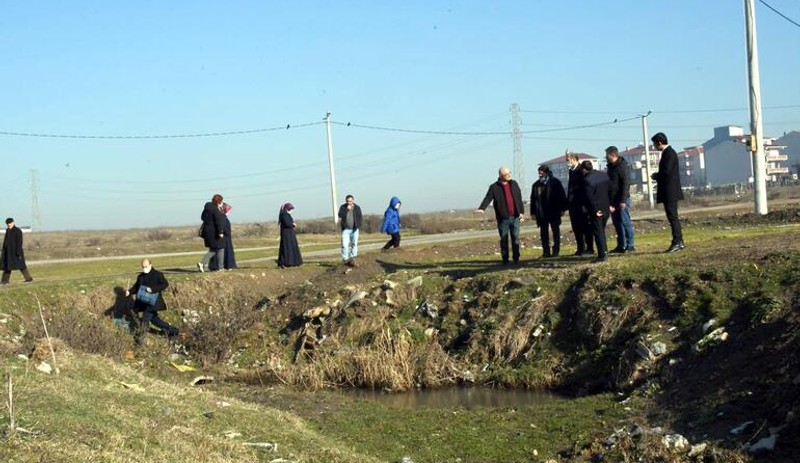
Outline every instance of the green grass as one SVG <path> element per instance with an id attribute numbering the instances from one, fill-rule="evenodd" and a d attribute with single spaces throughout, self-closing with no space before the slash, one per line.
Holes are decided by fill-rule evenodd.
<path id="1" fill-rule="evenodd" d="M 434 245 L 421 246 L 419 253 L 381 255 L 380 259 L 397 264 L 402 274 L 377 273 L 355 283 L 329 271 L 330 265 L 321 261 L 282 273 L 270 262 L 245 263 L 241 271 L 208 275 L 193 272 L 169 274 L 171 284 L 180 289 L 170 307 L 221 307 L 226 300 L 215 294 L 230 286 L 230 303 L 249 313 L 258 297 L 276 296 L 274 287 L 265 284 L 285 275 L 307 275 L 312 284 L 286 288 L 298 310 L 339 295 L 318 285 L 317 276 L 328 278 L 335 289 L 348 283 L 369 289 L 387 278 L 399 282 L 423 274 L 423 285 L 406 305 L 386 313 L 367 306 L 341 324 L 342 333 L 350 325 L 362 337 L 391 330 L 394 343 L 407 331 L 413 347 L 429 342 L 423 330 L 436 325 L 441 340 L 461 333 L 463 309 L 474 319 L 474 343 L 452 354 L 453 366 L 478 372 L 485 363 L 491 366 L 476 375 L 478 382 L 526 387 L 543 384 L 588 391 L 610 378 L 627 378 L 620 366 L 635 336 L 666 340 L 671 350 L 690 347 L 698 327 L 713 316 L 721 327 L 731 316 L 744 313 L 754 326 L 781 315 L 792 302 L 800 276 L 799 224 L 785 226 L 685 227 L 687 250 L 670 256 L 661 253 L 670 239 L 666 229 L 637 235 L 637 253 L 618 257 L 599 265 L 568 257 L 546 261 L 532 258 L 540 251 L 525 249 L 522 267 L 497 267 L 496 238 L 436 244 L 443 256 L 430 253 Z M 263 313 L 252 329 L 224 340 L 241 350 L 234 367 L 227 362 L 209 366 L 221 383 L 198 389 L 186 385 L 191 376 L 170 371 L 164 341 L 157 340 L 130 365 L 77 352 L 61 353 L 61 376 L 44 376 L 11 355 L 3 363 L 15 376 L 18 425 L 39 432 L 38 436 L 6 435 L 0 449 L 0 461 L 269 461 L 279 457 L 294 461 L 396 461 L 405 454 L 417 461 L 536 461 L 555 457 L 556 452 L 603 439 L 633 413 L 644 413 L 648 404 L 632 401 L 629 412 L 616 403 L 619 397 L 606 393 L 506 408 L 397 409 L 364 398 L 287 390 L 271 393 L 221 381 L 229 374 L 252 369 L 274 356 L 288 365 L 292 344 L 278 345 L 277 333 L 289 320 L 291 310 L 276 304 Z M 87 320 L 104 310 L 113 286 L 130 284 L 138 271 L 138 259 L 33 265 L 34 285 L 24 285 L 17 274 L 12 284 L 0 290 L 0 312 L 11 315 L 5 334 L 18 331 L 24 321 L 38 320 L 35 296 L 52 312 L 82 310 Z M 530 357 L 513 361 L 491 351 L 518 331 L 523 334 L 541 322 L 551 334 L 530 350 Z M 448 297 L 459 303 L 446 318 L 434 322 L 413 312 L 415 305 L 426 298 L 443 308 Z M 188 255 L 155 258 L 156 269 L 191 268 L 200 253 Z M 241 446 L 242 440 L 279 442 L 278 453 L 266 453 Z M 496 295 L 489 305 L 465 308 L 460 296 L 479 297 L 483 290 Z M 503 284 L 517 276 L 533 279 L 531 286 L 503 293 Z M 330 351 L 330 366 L 355 344 L 355 339 L 343 338 L 340 351 Z M 542 307 L 541 319 L 522 312 L 533 298 Z M 263 250 L 236 253 L 240 261 L 263 258 Z M 667 338 L 668 326 L 677 326 L 683 338 Z M 337 243 L 319 243 L 306 249 L 336 249 Z M 143 392 L 124 388 L 119 381 L 144 386 Z M 223 434 L 232 429 L 244 435 L 230 440 Z M 164 317 L 173 323 L 179 316 L 173 309 Z M 643 394 L 658 394 L 658 384 L 649 386 Z M 0 426 L 7 425 L 8 416 L 0 412 Z M 390 313 L 385 320 L 370 317 Z M 460 272 L 468 277 L 452 278 Z"/>

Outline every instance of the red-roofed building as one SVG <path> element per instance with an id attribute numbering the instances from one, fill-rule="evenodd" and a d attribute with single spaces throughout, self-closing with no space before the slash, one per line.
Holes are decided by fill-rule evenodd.
<path id="1" fill-rule="evenodd" d="M 565 159 L 565 155 L 560 156 L 541 163 L 541 165 L 547 165 L 550 169 L 554 177 L 558 178 L 563 184 L 566 189 L 569 176 L 569 167 Z M 584 153 L 573 153 L 577 155 L 579 163 L 587 160 L 591 161 L 596 170 L 601 170 L 605 168 L 605 159 L 602 160 L 602 166 L 600 158 Z"/>

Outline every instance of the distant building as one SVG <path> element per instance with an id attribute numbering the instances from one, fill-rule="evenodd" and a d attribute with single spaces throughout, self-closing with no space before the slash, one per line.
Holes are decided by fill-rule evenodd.
<path id="1" fill-rule="evenodd" d="M 569 167 L 565 159 L 565 154 L 542 163 L 540 165 L 547 165 L 550 169 L 554 177 L 558 178 L 564 185 L 566 188 L 569 176 Z M 605 169 L 605 160 L 600 160 L 599 158 L 583 153 L 573 153 L 577 155 L 579 162 L 587 160 L 591 161 L 595 169 L 600 170 Z"/>
<path id="2" fill-rule="evenodd" d="M 776 141 L 777 145 L 787 146 L 781 151 L 788 156 L 787 164 L 790 170 L 790 174 L 800 174 L 800 131 L 793 131 L 786 133 Z"/>
<path id="3" fill-rule="evenodd" d="M 714 137 L 703 144 L 706 167 L 706 179 L 708 184 L 713 186 L 737 183 L 752 182 L 753 178 L 753 168 L 752 157 L 749 147 L 750 135 L 745 134 L 744 128 L 735 126 L 714 127 Z M 790 174 L 789 167 L 785 164 L 788 160 L 788 156 L 780 152 L 787 147 L 775 144 L 776 138 L 764 138 L 767 174 L 767 182 L 778 182 L 781 176 Z"/>
<path id="4" fill-rule="evenodd" d="M 632 195 L 641 194 L 648 195 L 647 184 L 647 166 L 646 166 L 644 145 L 639 145 L 620 152 L 620 156 L 624 158 L 629 164 L 631 169 L 631 173 L 630 182 Z M 661 152 L 650 145 L 649 149 L 650 161 L 650 174 L 654 173 L 658 170 L 658 166 Z M 654 182 L 652 187 L 656 188 Z"/>
<path id="5" fill-rule="evenodd" d="M 684 148 L 681 152 L 677 152 L 680 164 L 680 181 L 682 188 L 695 189 L 705 188 L 707 185 L 704 148 L 701 144 L 696 146 Z"/>

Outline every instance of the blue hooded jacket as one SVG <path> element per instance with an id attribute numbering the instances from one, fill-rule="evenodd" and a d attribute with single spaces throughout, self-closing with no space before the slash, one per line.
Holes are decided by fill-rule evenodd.
<path id="1" fill-rule="evenodd" d="M 401 203 L 400 199 L 397 197 L 392 197 L 385 213 L 383 223 L 381 228 L 381 232 L 389 234 L 400 233 L 400 217 L 399 210 L 395 206 Z"/>

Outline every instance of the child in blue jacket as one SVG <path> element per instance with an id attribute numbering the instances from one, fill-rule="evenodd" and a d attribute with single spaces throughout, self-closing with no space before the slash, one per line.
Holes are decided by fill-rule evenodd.
<path id="1" fill-rule="evenodd" d="M 401 206 L 400 198 L 392 197 L 384 215 L 383 223 L 381 228 L 381 232 L 389 234 L 391 237 L 382 249 L 385 251 L 393 247 L 397 249 L 400 245 L 400 217 L 399 210 Z"/>

